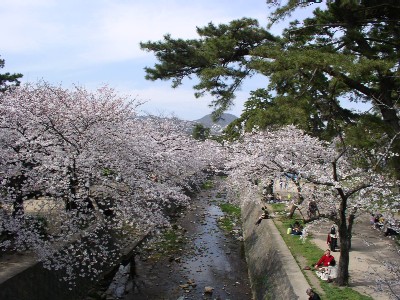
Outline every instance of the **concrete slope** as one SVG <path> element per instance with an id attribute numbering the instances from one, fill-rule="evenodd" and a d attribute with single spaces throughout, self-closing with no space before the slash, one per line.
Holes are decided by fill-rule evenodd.
<path id="1" fill-rule="evenodd" d="M 253 295 L 253 299 L 257 300 L 266 299 L 289 299 L 294 300 L 296 299 L 305 300 L 309 298 L 306 294 L 306 290 L 309 286 L 300 268 L 293 257 L 274 224 L 272 220 L 268 219 L 262 221 L 260 225 L 256 227 L 255 223 L 262 212 L 261 205 L 253 202 L 247 202 L 242 208 L 243 233 L 244 237 L 246 256 L 249 270 L 249 274 Z"/>

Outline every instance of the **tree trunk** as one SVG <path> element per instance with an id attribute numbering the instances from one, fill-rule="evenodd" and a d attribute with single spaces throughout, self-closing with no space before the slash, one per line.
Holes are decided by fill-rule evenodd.
<path id="1" fill-rule="evenodd" d="M 9 186 L 13 191 L 14 196 L 15 194 L 15 199 L 13 202 L 13 210 L 12 215 L 15 219 L 15 217 L 20 217 L 24 215 L 24 208 L 23 204 L 24 202 L 22 193 L 22 189 L 23 183 L 27 178 L 23 173 L 22 175 L 18 175 L 14 177 L 11 177 L 10 180 Z"/>
<path id="2" fill-rule="evenodd" d="M 294 213 L 297 207 L 297 204 L 293 204 L 290 209 L 289 213 L 288 218 L 293 218 Z"/>
<path id="3" fill-rule="evenodd" d="M 340 257 L 338 269 L 338 275 L 336 279 L 336 283 L 340 286 L 346 286 L 348 285 L 349 275 L 349 269 L 348 271 L 349 263 L 349 254 L 350 248 L 351 236 L 347 234 L 347 229 L 345 234 L 340 233 L 340 229 L 339 228 L 340 240 Z"/>
<path id="4" fill-rule="evenodd" d="M 69 195 L 66 196 L 65 201 L 65 207 L 66 211 L 76 210 L 86 213 L 94 209 L 93 203 L 89 196 L 89 186 L 80 186 L 76 169 L 76 163 L 74 160 L 72 166 L 68 166 L 69 182 Z M 79 190 L 85 189 L 86 193 L 86 197 L 82 199 L 78 199 L 77 195 Z"/>
<path id="5" fill-rule="evenodd" d="M 336 279 L 336 283 L 340 286 L 347 286 L 349 279 L 349 252 L 351 247 L 352 229 L 355 217 L 355 211 L 351 213 L 348 212 L 347 203 L 347 196 L 343 192 L 342 188 L 337 188 L 338 192 L 341 198 L 341 202 L 339 212 L 339 222 L 338 227 L 340 242 L 340 257 L 338 269 L 338 275 Z M 346 211 L 349 213 L 347 221 Z"/>
<path id="6" fill-rule="evenodd" d="M 274 181 L 272 178 L 267 185 L 266 188 L 266 197 L 268 201 L 269 199 L 269 201 L 273 199 L 274 199 Z"/>
<path id="7" fill-rule="evenodd" d="M 302 204 L 304 202 L 304 198 L 301 193 L 301 188 L 300 183 L 294 180 L 291 180 L 295 183 L 297 190 L 297 195 L 298 199 L 296 203 L 291 206 L 288 217 L 291 218 L 293 218 L 294 213 L 298 205 Z"/>
<path id="8" fill-rule="evenodd" d="M 19 217 L 25 216 L 24 215 L 24 211 L 23 198 L 20 194 L 16 196 L 16 198 L 13 203 L 13 210 L 12 215 L 14 218 Z"/>

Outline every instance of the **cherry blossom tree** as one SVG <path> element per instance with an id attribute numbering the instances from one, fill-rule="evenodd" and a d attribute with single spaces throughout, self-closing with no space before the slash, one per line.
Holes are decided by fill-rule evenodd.
<path id="1" fill-rule="evenodd" d="M 118 258 L 133 232 L 144 232 L 159 226 L 168 225 L 167 210 L 189 204 L 190 199 L 185 192 L 196 187 L 206 176 L 203 171 L 222 157 L 219 144 L 211 141 L 200 142 L 191 138 L 189 133 L 184 130 L 188 124 L 176 119 L 137 117 L 136 110 L 141 103 L 127 96 L 121 96 L 106 86 L 92 93 L 81 87 L 66 89 L 41 82 L 36 84 L 28 84 L 2 94 L 0 100 L 0 165 L 1 187 L 0 208 L 2 216 L 0 230 L 8 237 L 0 241 L 0 249 L 33 250 L 47 267 L 57 269 L 63 268 L 66 272 L 65 280 L 71 280 L 78 276 L 96 278 L 106 263 L 111 263 Z M 36 205 L 35 217 L 24 212 L 25 201 L 33 201 Z M 43 201 L 33 200 L 40 197 Z"/>
<path id="2" fill-rule="evenodd" d="M 288 126 L 277 130 L 258 132 L 245 133 L 240 140 L 231 144 L 230 149 L 232 156 L 226 167 L 230 170 L 230 185 L 236 190 L 243 190 L 243 182 L 247 186 L 246 190 L 254 193 L 255 187 L 253 183 L 260 179 L 267 180 L 274 179 L 285 174 L 291 174 L 296 182 L 297 194 L 296 205 L 301 206 L 304 201 L 316 201 L 323 216 L 331 220 L 338 226 L 338 230 L 341 241 L 340 246 L 341 255 L 338 267 L 338 273 L 337 284 L 347 286 L 349 277 L 349 253 L 351 245 L 352 230 L 356 216 L 362 212 L 380 208 L 389 209 L 398 208 L 399 196 L 395 188 L 398 184 L 385 174 L 375 172 L 374 168 L 378 164 L 384 164 L 386 158 L 396 154 L 383 151 L 372 158 L 366 166 L 364 156 L 361 168 L 359 162 L 363 154 L 356 149 L 346 147 L 342 139 L 338 138 L 332 142 L 326 142 L 310 136 L 293 126 Z"/>

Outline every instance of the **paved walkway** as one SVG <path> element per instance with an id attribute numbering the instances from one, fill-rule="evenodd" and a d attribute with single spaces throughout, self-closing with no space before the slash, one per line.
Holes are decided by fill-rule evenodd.
<path id="1" fill-rule="evenodd" d="M 365 215 L 358 220 L 353 228 L 352 247 L 350 254 L 350 262 L 349 266 L 350 278 L 350 287 L 358 291 L 363 294 L 368 295 L 375 299 L 383 300 L 388 299 L 399 299 L 400 296 L 394 297 L 395 294 L 400 295 L 400 286 L 391 285 L 395 293 L 388 293 L 389 287 L 384 283 L 392 280 L 396 280 L 396 276 L 390 273 L 385 266 L 385 262 L 395 262 L 400 263 L 400 255 L 399 248 L 393 239 L 384 236 L 382 232 L 372 228 L 369 222 L 369 216 Z M 331 223 L 323 223 L 325 224 L 316 226 L 311 230 L 315 244 L 321 248 L 321 256 L 328 247 L 326 241 L 327 236 Z M 332 252 L 337 262 L 340 257 L 340 252 Z M 382 282 L 381 291 L 378 290 L 378 282 Z M 399 280 L 397 273 L 397 284 Z"/>

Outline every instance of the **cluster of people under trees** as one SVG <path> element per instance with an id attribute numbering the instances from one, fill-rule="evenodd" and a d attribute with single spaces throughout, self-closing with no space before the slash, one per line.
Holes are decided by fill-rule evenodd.
<path id="1" fill-rule="evenodd" d="M 400 234 L 400 221 L 395 219 L 393 216 L 386 216 L 386 217 L 381 213 L 380 212 L 373 214 L 372 212 L 370 222 L 373 227 L 374 228 L 379 230 L 383 232 L 385 236 L 395 236 Z"/>

